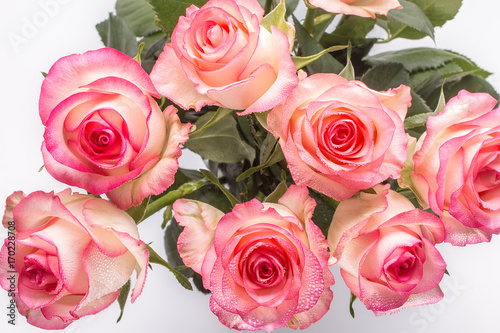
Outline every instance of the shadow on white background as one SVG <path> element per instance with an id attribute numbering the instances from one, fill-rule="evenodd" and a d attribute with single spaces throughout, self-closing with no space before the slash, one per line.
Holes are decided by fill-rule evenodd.
<path id="1" fill-rule="evenodd" d="M 94 26 L 107 17 L 114 7 L 115 0 L 89 1 L 75 0 L 39 0 L 7 1 L 0 2 L 0 69 L 0 94 L 2 103 L 0 114 L 0 199 L 2 203 L 14 190 L 23 190 L 26 194 L 38 190 L 59 191 L 67 187 L 51 178 L 46 171 L 38 172 L 43 163 L 40 151 L 43 129 L 39 119 L 37 103 L 44 72 L 60 57 L 103 47 Z M 359 301 L 355 302 L 356 319 L 351 319 L 348 308 L 349 291 L 340 277 L 337 266 L 332 268 L 337 281 L 333 287 L 334 299 L 330 310 L 323 319 L 309 328 L 308 332 L 354 333 L 359 332 L 384 333 L 499 332 L 498 317 L 500 310 L 500 291 L 498 287 L 500 242 L 497 235 L 491 243 L 461 248 L 439 245 L 452 276 L 446 276 L 441 284 L 445 294 L 444 301 L 434 305 L 407 309 L 397 314 L 377 317 L 365 309 Z M 197 292 L 189 292 L 181 287 L 170 272 L 159 265 L 149 272 L 144 292 L 135 303 L 126 305 L 124 317 L 120 323 L 115 324 L 120 312 L 116 303 L 96 316 L 85 317 L 69 326 L 65 331 L 75 333 L 119 331 L 123 333 L 134 332 L 229 332 L 210 311 L 208 305 L 209 297 Z M 495 0 L 483 0 L 480 6 L 472 0 L 464 0 L 463 6 L 456 19 L 436 31 L 436 46 L 462 53 L 490 72 L 497 73 L 489 81 L 500 91 L 500 75 L 498 35 L 500 28 L 498 17 L 500 6 Z M 9 299 L 6 292 L 0 291 L 0 332 L 37 332 L 42 331 L 27 324 L 24 318 L 17 314 L 15 327 L 7 323 Z M 140 225 L 141 236 L 145 242 L 153 242 L 152 247 L 164 256 L 160 213 Z M 431 40 L 418 41 L 404 41 L 376 47 L 375 52 L 393 49 L 421 46 L 435 46 Z M 185 167 L 198 168 L 202 163 L 184 155 L 180 163 Z M 276 332 L 291 331 L 285 328 Z"/>

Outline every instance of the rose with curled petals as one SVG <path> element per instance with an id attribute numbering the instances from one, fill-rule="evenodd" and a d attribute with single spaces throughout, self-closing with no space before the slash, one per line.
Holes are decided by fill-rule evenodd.
<path id="1" fill-rule="evenodd" d="M 3 219 L 10 228 L 15 227 L 15 251 L 9 251 L 13 246 L 7 238 L 0 252 L 0 285 L 7 291 L 10 287 L 10 276 L 15 272 L 15 300 L 19 313 L 27 318 L 28 323 L 44 329 L 62 329 L 81 317 L 97 313 L 106 308 L 116 300 L 122 287 L 130 278 L 135 269 L 137 273 L 137 279 L 132 291 L 132 303 L 141 294 L 145 281 L 149 256 L 144 243 L 140 240 L 136 224 L 130 216 L 108 201 L 90 195 L 74 194 L 69 189 L 57 194 L 38 191 L 26 196 L 21 192 L 16 192 L 7 199 L 7 207 Z"/>
<path id="2" fill-rule="evenodd" d="M 46 126 L 42 151 L 45 167 L 54 178 L 69 185 L 77 186 L 97 195 L 105 193 L 121 210 L 140 204 L 148 195 L 161 193 L 173 183 L 175 173 L 178 168 L 178 159 L 181 154 L 180 145 L 187 141 L 190 124 L 182 125 L 174 107 L 170 105 L 162 112 L 153 97 L 160 97 L 147 74 L 135 60 L 116 50 L 105 48 L 59 59 L 52 67 L 42 85 L 39 106 L 42 123 Z"/>
<path id="3" fill-rule="evenodd" d="M 414 170 L 408 179 L 404 180 L 415 192 L 423 205 L 429 207 L 441 217 L 446 229 L 446 241 L 454 245 L 464 245 L 490 241 L 492 234 L 500 234 L 500 109 L 495 109 L 497 102 L 492 96 L 484 93 L 472 93 L 462 90 L 457 96 L 449 100 L 442 111 L 437 115 L 428 118 L 426 131 L 418 141 L 412 158 Z"/>
<path id="4" fill-rule="evenodd" d="M 359 81 L 349 81 L 335 74 L 315 74 L 300 81 L 299 85 L 285 101 L 273 109 L 267 118 L 269 131 L 278 138 L 292 176 L 296 184 L 308 186 L 339 201 L 350 197 L 359 190 L 371 187 L 389 178 L 398 178 L 405 162 L 407 138 L 404 130 L 403 121 L 411 102 L 410 88 L 402 85 L 398 88 L 383 92 L 374 91 Z"/>
<path id="5" fill-rule="evenodd" d="M 200 8 L 193 5 L 186 9 L 186 16 L 181 16 L 172 34 L 171 42 L 167 44 L 153 68 L 150 76 L 159 92 L 185 109 L 194 108 L 199 111 L 203 105 L 216 105 L 237 110 L 246 110 L 240 114 L 268 111 L 282 101 L 298 83 L 295 66 L 290 56 L 290 44 L 294 40 L 273 25 L 270 32 L 261 26 L 264 11 L 256 0 L 211 0 Z"/>
<path id="6" fill-rule="evenodd" d="M 224 325 L 239 330 L 263 330 L 270 331 L 283 326 L 304 329 L 321 318 L 328 310 L 333 297 L 330 286 L 334 284 L 334 279 L 327 266 L 328 256 L 326 241 L 320 229 L 312 222 L 311 217 L 316 203 L 309 195 L 307 188 L 292 185 L 277 204 L 260 202 L 255 199 L 245 203 L 236 205 L 230 213 L 224 214 L 211 206 L 200 202 L 182 199 L 174 202 L 175 219 L 185 228 L 178 239 L 178 250 L 185 263 L 202 275 L 204 288 L 211 290 L 210 308 Z"/>
<path id="7" fill-rule="evenodd" d="M 435 303 L 444 297 L 439 285 L 446 270 L 446 264 L 434 245 L 444 240 L 444 226 L 437 216 L 415 208 L 411 202 L 402 195 L 390 190 L 388 185 L 378 185 L 373 188 L 375 193 L 361 192 L 339 204 L 334 215 L 328 234 L 328 241 L 331 253 L 330 264 L 338 264 L 341 270 L 341 274 L 347 286 L 363 303 L 366 307 L 377 315 L 396 312 L 406 307 Z"/>

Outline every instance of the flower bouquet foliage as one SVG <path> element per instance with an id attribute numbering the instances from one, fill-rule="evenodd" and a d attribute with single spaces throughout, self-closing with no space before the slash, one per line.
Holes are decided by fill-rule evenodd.
<path id="1" fill-rule="evenodd" d="M 39 115 L 45 131 L 41 150 L 46 171 L 60 182 L 82 189 L 83 194 L 68 189 L 59 193 L 14 193 L 8 197 L 2 223 L 9 232 L 0 253 L 0 282 L 29 324 L 46 329 L 62 329 L 81 317 L 99 312 L 117 300 L 123 313 L 129 294 L 133 303 L 147 284 L 148 265 L 161 264 L 170 270 L 184 288 L 210 294 L 210 309 L 223 325 L 239 330 L 307 329 L 329 310 L 336 287 L 331 271 L 339 267 L 342 278 L 355 299 L 377 315 L 396 312 L 407 307 L 435 303 L 444 298 L 439 284 L 447 270 L 437 244 L 445 242 L 460 246 L 490 241 L 500 230 L 500 110 L 496 108 L 498 95 L 486 79 L 490 74 L 456 51 L 420 47 L 373 54 L 372 46 L 398 39 L 434 38 L 434 30 L 455 17 L 462 0 L 396 0 L 374 1 L 320 0 L 195 0 L 116 0 L 116 11 L 96 26 L 105 48 L 59 58 L 47 73 L 41 88 Z M 151 215 L 162 211 L 167 258 L 163 258 L 140 238 L 137 225 L 145 228 Z M 186 149 L 200 156 L 207 167 L 198 171 L 177 161 Z"/>

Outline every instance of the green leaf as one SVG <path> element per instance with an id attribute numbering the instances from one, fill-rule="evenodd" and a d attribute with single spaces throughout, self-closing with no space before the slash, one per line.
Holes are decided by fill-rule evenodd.
<path id="1" fill-rule="evenodd" d="M 250 168 L 244 171 L 236 180 L 238 182 L 243 180 L 249 177 L 256 172 L 266 168 L 270 166 L 283 160 L 284 159 L 284 155 L 281 149 L 281 146 L 276 142 L 273 152 L 265 162 L 257 166 L 253 167 Z"/>
<path id="2" fill-rule="evenodd" d="M 127 299 L 130 292 L 131 283 L 130 279 L 121 287 L 119 296 L 118 296 L 117 300 L 119 304 L 120 310 L 120 314 L 117 320 L 117 324 L 121 320 L 124 312 L 124 308 L 126 304 Z"/>
<path id="3" fill-rule="evenodd" d="M 296 31 L 296 37 L 299 43 L 301 52 L 299 56 L 305 57 L 318 54 L 325 49 L 312 37 L 309 34 L 295 17 L 292 15 Z M 328 52 L 315 61 L 307 65 L 307 67 L 309 74 L 318 73 L 338 73 L 342 70 L 344 66 L 331 55 Z"/>
<path id="4" fill-rule="evenodd" d="M 117 0 L 115 7 L 117 16 L 123 20 L 129 27 L 136 36 L 141 37 L 147 36 L 161 29 L 155 24 L 155 12 L 150 4 L 144 0 Z"/>
<path id="5" fill-rule="evenodd" d="M 355 313 L 353 307 L 353 305 L 354 301 L 358 298 L 351 292 L 350 296 L 349 309 L 350 313 L 353 319 L 354 317 L 355 319 Z"/>
<path id="6" fill-rule="evenodd" d="M 138 46 L 136 36 L 122 19 L 110 13 L 108 19 L 96 25 L 96 28 L 105 46 L 116 49 L 126 54 L 131 57 L 133 57 L 137 54 Z"/>
<path id="7" fill-rule="evenodd" d="M 159 196 L 155 196 L 155 200 L 149 203 L 144 214 L 144 219 L 145 219 L 157 212 L 163 208 L 174 203 L 178 199 L 182 198 L 196 191 L 210 183 L 208 179 L 202 178 L 203 179 L 188 181 L 182 184 L 176 189 L 170 189 L 172 186 L 164 192 Z"/>
<path id="8" fill-rule="evenodd" d="M 354 68 L 351 61 L 351 53 L 352 47 L 350 41 L 347 50 L 347 57 L 346 55 L 347 60 L 346 65 L 343 70 L 338 75 L 350 81 L 355 80 L 355 73 Z"/>
<path id="9" fill-rule="evenodd" d="M 323 55 L 328 53 L 333 52 L 347 48 L 347 46 L 345 45 L 336 45 L 325 49 L 318 53 L 313 55 L 304 57 L 296 56 L 292 56 L 292 59 L 297 69 L 298 70 L 306 66 L 314 61 L 318 59 Z"/>
<path id="10" fill-rule="evenodd" d="M 410 0 L 419 6 L 425 13 L 435 27 L 439 27 L 443 25 L 448 21 L 454 18 L 458 12 L 462 4 L 462 0 Z"/>
<path id="11" fill-rule="evenodd" d="M 314 19 L 314 27 L 312 33 L 312 35 L 316 41 L 320 41 L 326 30 L 331 24 L 335 18 L 336 14 L 325 12 L 325 13 L 317 15 Z"/>
<path id="12" fill-rule="evenodd" d="M 159 32 L 154 33 L 143 38 L 138 42 L 146 44 L 145 45 L 142 53 L 141 62 L 142 67 L 146 70 L 146 72 L 150 73 L 157 59 L 163 50 L 165 45 L 167 41 L 167 38 L 163 32 L 159 30 Z"/>
<path id="13" fill-rule="evenodd" d="M 462 4 L 462 0 L 410 0 L 409 2 L 413 3 L 421 9 L 433 27 L 439 27 L 449 20 L 453 19 L 458 12 Z M 403 24 L 395 21 L 390 21 L 387 28 L 391 31 L 393 38 L 398 37 L 410 39 L 419 39 L 425 37 L 426 33 L 411 28 L 403 22 Z"/>
<path id="14" fill-rule="evenodd" d="M 411 94 L 412 98 L 411 102 L 412 104 L 410 108 L 408 109 L 407 116 L 408 117 L 419 114 L 432 112 L 432 111 L 426 103 L 426 101 L 419 95 L 414 91 L 412 89 Z"/>
<path id="15" fill-rule="evenodd" d="M 397 192 L 405 197 L 409 200 L 415 199 L 416 197 L 415 193 L 410 189 L 403 189 L 399 188 Z"/>
<path id="16" fill-rule="evenodd" d="M 402 84 L 407 85 L 409 84 L 409 74 L 402 64 L 398 63 L 383 63 L 373 67 L 364 74 L 361 79 L 366 85 L 372 89 L 379 91 L 384 91 L 389 89 L 398 87 Z"/>
<path id="17" fill-rule="evenodd" d="M 214 174 L 207 170 L 201 169 L 200 171 L 204 176 L 221 190 L 225 195 L 233 207 L 235 207 L 233 206 L 240 203 L 240 202 L 236 197 L 223 186 L 220 183 L 218 179 Z"/>
<path id="18" fill-rule="evenodd" d="M 149 204 L 150 196 L 148 196 L 142 201 L 140 205 L 136 206 L 134 206 L 126 210 L 126 213 L 130 215 L 138 225 L 143 220 L 148 204 Z"/>
<path id="19" fill-rule="evenodd" d="M 412 129 L 419 127 L 426 126 L 427 121 L 428 117 L 436 115 L 444 109 L 446 102 L 445 97 L 443 91 L 443 87 L 442 85 L 440 95 L 438 103 L 434 111 L 432 112 L 422 113 L 411 116 L 406 118 L 404 122 L 405 130 Z"/>
<path id="20" fill-rule="evenodd" d="M 404 25 L 399 29 L 404 30 L 406 26 L 417 30 L 429 36 L 434 40 L 434 28 L 431 22 L 421 8 L 411 2 L 403 0 L 399 0 L 400 4 L 404 7 L 401 9 L 395 9 L 388 12 L 387 16 L 390 21 L 395 21 Z M 391 23 L 389 21 L 389 27 L 391 27 Z"/>
<path id="21" fill-rule="evenodd" d="M 136 61 L 140 64 L 141 64 L 141 54 L 144 48 L 145 44 L 144 42 L 141 42 L 138 47 L 137 55 L 133 58 Z"/>
<path id="22" fill-rule="evenodd" d="M 354 45 L 358 45 L 365 44 L 368 40 L 366 37 L 369 32 L 373 30 L 376 20 L 369 18 L 354 16 L 345 16 L 333 32 L 329 34 L 326 33 L 321 37 L 320 42 L 323 47 L 328 47 L 332 45 L 344 45 L 350 42 Z"/>
<path id="23" fill-rule="evenodd" d="M 267 120 L 268 114 L 272 111 L 270 110 L 263 112 L 254 113 L 254 115 L 257 120 L 262 127 L 267 130 L 268 128 L 267 124 Z"/>
<path id="24" fill-rule="evenodd" d="M 286 173 L 283 169 L 281 173 L 282 182 L 275 188 L 273 192 L 268 195 L 264 200 L 264 202 L 277 203 L 278 201 L 284 194 L 287 190 L 287 188 L 288 190 Z"/>
<path id="25" fill-rule="evenodd" d="M 384 63 L 401 63 L 407 71 L 412 72 L 438 68 L 443 66 L 447 63 L 456 59 L 460 59 L 469 62 L 471 61 L 467 58 L 454 52 L 431 48 L 422 47 L 418 48 L 405 49 L 398 51 L 391 51 L 382 53 L 372 56 L 365 57 L 364 60 L 369 64 L 373 66 Z"/>
<path id="26" fill-rule="evenodd" d="M 207 113 L 211 115 L 211 118 L 206 121 L 205 122 L 206 118 L 204 118 L 195 124 L 195 130 L 190 133 L 190 135 L 195 135 L 202 132 L 211 126 L 215 125 L 218 122 L 233 112 L 233 110 L 225 108 L 220 108 L 214 113 Z M 201 124 L 201 127 L 197 127 L 200 126 Z"/>
<path id="27" fill-rule="evenodd" d="M 157 23 L 167 35 L 171 35 L 177 23 L 180 16 L 186 16 L 186 9 L 192 5 L 192 4 L 198 7 L 202 6 L 209 1 L 207 0 L 149 0 L 149 2 L 153 7 L 157 15 Z"/>
<path id="28" fill-rule="evenodd" d="M 216 117 L 216 121 L 212 121 L 212 125 L 207 127 L 198 133 L 190 134 L 189 139 L 184 146 L 204 158 L 221 163 L 235 163 L 246 159 L 253 163 L 255 156 L 255 149 L 247 143 L 241 138 L 237 128 L 237 123 L 233 116 L 224 110 L 219 110 L 222 114 Z M 215 116 L 215 112 L 209 112 L 199 118 L 195 124 L 197 128 L 202 128 Z M 215 123 L 218 126 L 213 126 Z"/>
<path id="29" fill-rule="evenodd" d="M 165 231 L 164 238 L 164 245 L 168 262 L 187 278 L 191 278 L 194 272 L 190 267 L 186 267 L 178 251 L 177 244 L 179 236 L 184 229 L 174 218 L 170 222 L 167 227 Z M 185 267 L 184 269 L 180 269 L 181 265 Z"/>
<path id="30" fill-rule="evenodd" d="M 195 272 L 193 275 L 193 282 L 198 290 L 204 294 L 209 294 L 211 293 L 210 290 L 204 288 L 201 275 Z"/>
<path id="31" fill-rule="evenodd" d="M 299 1 L 300 0 L 285 0 L 286 8 L 286 17 L 290 16 L 295 10 L 298 5 Z"/>
<path id="32" fill-rule="evenodd" d="M 201 282 L 201 275 L 195 272 L 190 268 L 184 265 L 184 263 L 178 252 L 177 245 L 178 238 L 180 234 L 184 228 L 178 224 L 178 223 L 174 218 L 168 225 L 164 235 L 164 244 L 167 256 L 168 262 L 175 267 L 175 269 L 188 278 L 193 278 L 193 282 L 197 289 L 203 293 L 207 293 L 207 290 L 203 286 Z"/>
<path id="33" fill-rule="evenodd" d="M 315 200 L 317 204 L 314 211 L 312 219 L 314 223 L 318 226 L 326 237 L 328 234 L 328 230 L 330 226 L 335 210 L 338 204 L 336 201 L 320 193 L 310 189 L 309 192 L 310 196 Z"/>
<path id="34" fill-rule="evenodd" d="M 445 96 L 447 100 L 457 95 L 460 90 L 466 90 L 473 93 L 480 92 L 488 93 L 496 99 L 499 100 L 500 96 L 492 85 L 482 77 L 474 75 L 468 75 L 458 80 L 450 82 L 447 81 L 444 85 L 443 90 Z M 430 105 L 437 105 L 439 100 L 440 94 L 440 89 L 436 89 L 434 93 L 430 96 L 428 100 Z"/>
<path id="35" fill-rule="evenodd" d="M 149 259 L 150 263 L 153 263 L 161 265 L 165 267 L 171 271 L 174 275 L 180 284 L 185 288 L 192 291 L 193 289 L 191 284 L 186 276 L 176 270 L 166 261 L 160 256 L 147 244 L 146 245 L 147 250 L 148 248 L 149 254 Z"/>
<path id="36" fill-rule="evenodd" d="M 291 24 L 286 21 L 285 17 L 286 9 L 284 0 L 281 0 L 279 5 L 275 7 L 272 11 L 263 18 L 261 25 L 263 27 L 271 33 L 271 25 L 276 27 L 288 36 L 291 41 L 294 37 L 294 28 Z"/>
<path id="37" fill-rule="evenodd" d="M 446 102 L 446 101 L 444 93 L 444 83 L 441 88 L 441 90 L 438 102 L 436 107 L 434 111 L 434 114 L 437 114 L 443 110 L 445 106 Z"/>
<path id="38" fill-rule="evenodd" d="M 47 77 L 48 74 L 47 73 L 42 71 L 41 73 L 44 78 Z"/>
<path id="39" fill-rule="evenodd" d="M 165 229 L 169 221 L 172 219 L 173 215 L 173 209 L 172 205 L 167 205 L 165 208 L 163 215 L 163 222 L 161 226 L 162 229 Z"/>
<path id="40" fill-rule="evenodd" d="M 430 112 L 428 113 L 423 113 L 419 114 L 409 117 L 404 120 L 404 124 L 405 130 L 412 129 L 417 128 L 415 127 L 425 126 L 426 123 L 429 116 L 432 116 L 436 114 L 434 112 Z"/>

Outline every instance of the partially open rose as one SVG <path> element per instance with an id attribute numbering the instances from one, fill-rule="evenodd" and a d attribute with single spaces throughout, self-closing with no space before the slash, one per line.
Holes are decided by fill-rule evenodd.
<path id="1" fill-rule="evenodd" d="M 42 85 L 39 105 L 41 121 L 46 126 L 42 151 L 45 167 L 54 178 L 69 185 L 77 186 L 97 195 L 105 193 L 119 208 L 126 209 L 133 205 L 138 205 L 147 195 L 160 193 L 173 183 L 175 173 L 178 167 L 178 158 L 181 154 L 180 145 L 188 139 L 190 124 L 182 125 L 177 115 L 177 110 L 170 105 L 162 112 L 153 97 L 159 97 L 148 75 L 136 61 L 122 53 L 113 49 L 101 49 L 78 55 L 72 55 L 59 59 L 52 67 Z"/>
<path id="2" fill-rule="evenodd" d="M 378 185 L 373 188 L 376 193 L 361 192 L 339 204 L 334 215 L 328 234 L 328 241 L 331 253 L 330 264 L 339 264 L 344 281 L 351 291 L 371 310 L 377 315 L 395 312 L 406 307 L 434 303 L 442 299 L 443 294 L 438 284 L 442 280 L 446 267 L 444 260 L 434 245 L 444 240 L 444 227 L 438 217 L 414 207 L 412 203 L 402 195 L 390 190 L 388 185 Z"/>
<path id="3" fill-rule="evenodd" d="M 22 192 L 16 192 L 7 199 L 7 207 L 4 216 L 4 225 L 12 234 L 6 240 L 0 252 L 0 285 L 6 290 L 10 290 L 11 282 L 15 284 L 14 297 L 19 313 L 27 318 L 28 323 L 44 329 L 62 329 L 81 317 L 100 312 L 116 300 L 122 287 L 130 278 L 135 269 L 137 273 L 137 279 L 132 292 L 132 302 L 139 296 L 144 286 L 148 262 L 148 253 L 144 243 L 140 240 L 136 224 L 131 217 L 108 201 L 90 195 L 72 194 L 69 189 L 58 194 L 39 192 L 35 192 L 25 197 Z M 12 236 L 14 229 L 17 233 L 14 241 Z M 15 279 L 7 279 L 13 275 Z"/>
<path id="4" fill-rule="evenodd" d="M 463 245 L 489 241 L 493 234 L 500 234 L 500 109 L 494 109 L 497 102 L 491 95 L 480 93 L 472 93 L 462 90 L 457 96 L 449 100 L 442 112 L 428 119 L 426 133 L 419 139 L 413 159 L 413 169 L 410 184 L 424 205 L 430 206 L 433 211 L 442 217 L 446 229 L 446 241 L 456 245 Z"/>
<path id="5" fill-rule="evenodd" d="M 236 205 L 230 213 L 225 214 L 204 203 L 182 199 L 175 202 L 174 207 L 176 218 L 185 229 L 179 238 L 178 245 L 179 252 L 185 263 L 202 275 L 204 287 L 211 291 L 210 308 L 224 325 L 240 330 L 254 330 L 261 329 L 270 331 L 282 326 L 304 329 L 321 318 L 328 310 L 333 297 L 330 287 L 335 282 L 327 266 L 328 256 L 326 241 L 321 231 L 311 220 L 312 214 L 316 203 L 309 195 L 307 188 L 293 185 L 276 204 L 260 202 L 256 200 Z"/>
<path id="6" fill-rule="evenodd" d="M 398 0 L 309 0 L 309 3 L 313 6 L 321 8 L 328 12 L 335 13 L 339 13 L 349 15 L 354 15 L 362 17 L 370 17 L 375 18 L 376 14 L 385 15 L 392 9 L 397 9 L 402 8 Z"/>
<path id="7" fill-rule="evenodd" d="M 361 189 L 366 189 L 385 180 L 390 177 L 395 178 L 399 177 L 406 155 L 406 138 L 403 123 L 411 99 L 409 87 L 404 86 L 384 92 L 374 91 L 359 81 L 349 81 L 335 74 L 315 74 L 300 81 L 298 86 L 284 103 L 274 108 L 268 117 L 269 130 L 278 138 L 292 176 L 296 184 L 308 186 L 337 200 L 345 200 Z"/>
<path id="8" fill-rule="evenodd" d="M 289 39 L 285 33 L 272 25 L 271 32 L 260 26 L 264 12 L 257 0 L 211 0 L 200 8 L 193 5 L 186 10 L 186 16 L 181 16 L 171 38 L 171 43 L 167 44 L 152 70 L 151 77 L 158 91 L 185 109 L 194 108 L 198 110 L 205 105 L 216 105 L 238 110 L 245 110 L 242 114 L 266 111 L 280 103 L 298 83 L 295 66 L 291 59 Z"/>

